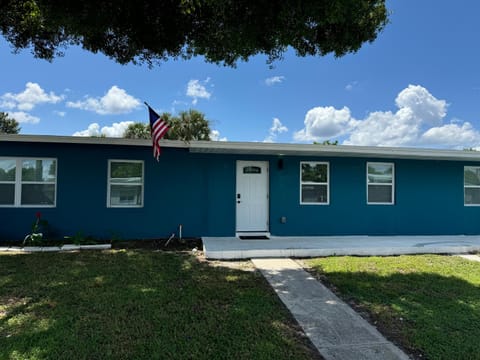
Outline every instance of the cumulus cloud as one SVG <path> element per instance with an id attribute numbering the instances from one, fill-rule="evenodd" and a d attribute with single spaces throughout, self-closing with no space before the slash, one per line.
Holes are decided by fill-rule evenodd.
<path id="1" fill-rule="evenodd" d="M 210 99 L 211 95 L 211 93 L 207 90 L 206 85 L 210 80 L 208 77 L 205 81 L 201 82 L 200 80 L 194 79 L 190 80 L 187 85 L 187 89 L 186 94 L 187 96 L 192 98 L 192 104 L 195 105 L 197 104 L 199 98 L 204 99 Z"/>
<path id="2" fill-rule="evenodd" d="M 17 109 L 23 111 L 29 111 L 33 109 L 36 105 L 45 103 L 49 103 L 54 104 L 60 102 L 65 97 L 57 95 L 53 92 L 46 93 L 38 83 L 26 82 L 25 90 L 19 93 L 14 93 L 8 92 L 0 96 L 0 107 L 11 109 Z"/>
<path id="3" fill-rule="evenodd" d="M 269 135 L 265 138 L 263 142 L 273 142 L 277 139 L 278 134 L 283 133 L 288 131 L 288 128 L 282 124 L 280 120 L 277 118 L 273 118 L 272 125 L 270 129 L 269 130 Z"/>
<path id="4" fill-rule="evenodd" d="M 140 100 L 130 95 L 125 90 L 113 85 L 102 98 L 86 97 L 82 100 L 74 102 L 70 101 L 66 103 L 67 107 L 80 109 L 94 112 L 101 115 L 114 114 L 119 114 L 128 113 L 139 107 L 141 104 Z"/>
<path id="5" fill-rule="evenodd" d="M 129 125 L 135 123 L 132 121 L 122 121 L 124 122 L 114 123 L 110 126 L 105 126 L 101 128 L 98 123 L 91 123 L 86 130 L 79 131 L 74 133 L 73 136 L 94 137 L 102 136 L 109 137 L 122 137 Z"/>
<path id="6" fill-rule="evenodd" d="M 447 104 L 445 100 L 439 100 L 429 93 L 427 89 L 418 85 L 409 85 L 406 89 L 402 90 L 398 95 L 395 101 L 396 104 L 400 110 L 407 110 L 411 112 L 411 116 L 415 117 L 417 121 L 430 124 L 440 124 L 446 113 Z"/>
<path id="7" fill-rule="evenodd" d="M 294 133 L 294 139 L 297 141 L 316 141 L 320 139 L 329 139 L 332 137 L 337 137 L 343 135 L 352 129 L 353 129 L 357 122 L 356 120 L 352 118 L 350 111 L 347 107 L 340 109 L 336 109 L 333 107 L 330 106 L 326 107 L 316 107 L 309 110 L 305 117 L 304 123 L 305 127 L 301 130 Z"/>
<path id="8" fill-rule="evenodd" d="M 364 119 L 355 119 L 348 108 L 337 109 L 332 107 L 316 107 L 307 112 L 304 122 L 304 128 L 294 133 L 294 140 L 299 141 L 321 141 L 334 138 L 344 137 L 343 144 L 350 145 L 385 146 L 423 146 L 446 147 L 474 147 L 480 145 L 480 133 L 468 122 L 454 121 L 445 124 L 444 119 L 447 113 L 447 101 L 435 98 L 425 87 L 417 85 L 410 85 L 397 95 L 395 103 L 398 108 L 397 112 L 387 111 L 378 111 L 369 113 Z"/>
<path id="9" fill-rule="evenodd" d="M 446 146 L 458 148 L 472 147 L 476 147 L 480 146 L 480 134 L 478 130 L 474 129 L 470 122 L 465 122 L 460 124 L 453 122 L 442 126 L 430 128 L 423 134 L 421 139 L 422 143 L 432 146 Z"/>
<path id="10" fill-rule="evenodd" d="M 268 86 L 273 86 L 273 85 L 282 83 L 285 79 L 285 77 L 283 76 L 275 76 L 265 79 L 265 84 Z"/>
<path id="11" fill-rule="evenodd" d="M 17 111 L 19 112 L 7 112 L 8 116 L 9 117 L 14 119 L 18 122 L 21 123 L 25 123 L 36 124 L 40 122 L 40 120 L 38 117 L 34 116 L 22 111 Z"/>
<path id="12" fill-rule="evenodd" d="M 213 141 L 227 141 L 227 138 L 225 137 L 220 137 L 220 132 L 217 130 L 212 130 L 210 133 L 210 139 Z"/>

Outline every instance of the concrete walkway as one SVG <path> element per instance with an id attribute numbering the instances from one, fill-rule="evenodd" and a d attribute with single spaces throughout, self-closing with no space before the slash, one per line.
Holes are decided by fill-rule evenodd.
<path id="1" fill-rule="evenodd" d="M 333 359 L 338 360 L 370 360 L 377 359 L 381 360 L 410 359 L 407 355 L 386 339 L 371 325 L 318 281 L 300 267 L 297 263 L 290 259 L 252 259 L 253 263 L 262 273 L 300 325 L 306 334 L 317 348 L 322 356 L 327 360 Z"/>
<path id="2" fill-rule="evenodd" d="M 202 237 L 204 252 L 207 259 L 228 259 L 298 257 L 312 257 L 342 255 L 377 256 L 412 254 L 438 253 L 447 254 L 456 254 L 480 251 L 480 236 L 451 235 L 447 236 L 439 236 L 333 236 L 311 237 L 279 237 L 271 236 L 269 240 L 243 240 L 233 237 Z"/>

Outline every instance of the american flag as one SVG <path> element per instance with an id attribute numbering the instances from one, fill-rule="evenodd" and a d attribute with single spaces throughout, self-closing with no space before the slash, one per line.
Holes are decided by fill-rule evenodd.
<path id="1" fill-rule="evenodd" d="M 159 160 L 160 152 L 160 145 L 159 143 L 168 130 L 169 128 L 166 122 L 147 104 L 146 105 L 148 106 L 151 131 L 152 140 L 153 144 L 153 154 L 157 161 Z"/>

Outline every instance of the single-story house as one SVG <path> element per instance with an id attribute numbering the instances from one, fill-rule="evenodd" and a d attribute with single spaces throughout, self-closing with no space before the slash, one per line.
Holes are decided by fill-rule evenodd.
<path id="1" fill-rule="evenodd" d="M 280 236 L 375 235 L 480 235 L 480 152 L 430 149 L 263 143 L 197 141 L 187 142 L 163 140 L 160 161 L 153 159 L 151 142 L 147 140 L 30 135 L 0 135 L 0 240 L 21 240 L 28 233 L 38 211 L 49 224 L 50 237 L 62 238 L 79 232 L 99 238 L 133 239 L 164 238 L 177 231 L 181 223 L 184 237 L 217 236 L 235 236 L 241 234 L 270 234 Z"/>

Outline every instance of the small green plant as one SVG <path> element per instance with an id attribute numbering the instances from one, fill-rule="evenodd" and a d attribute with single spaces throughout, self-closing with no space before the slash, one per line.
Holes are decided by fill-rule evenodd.
<path id="1" fill-rule="evenodd" d="M 48 223 L 46 220 L 42 219 L 42 213 L 38 211 L 35 215 L 36 219 L 33 223 L 31 229 L 31 233 L 25 236 L 23 243 L 24 247 L 26 245 L 36 246 L 41 244 L 43 239 L 43 235 L 45 230 L 48 225 Z"/>

